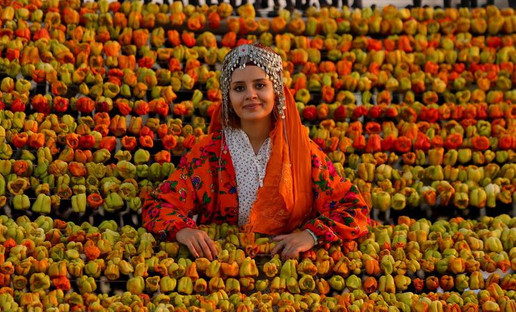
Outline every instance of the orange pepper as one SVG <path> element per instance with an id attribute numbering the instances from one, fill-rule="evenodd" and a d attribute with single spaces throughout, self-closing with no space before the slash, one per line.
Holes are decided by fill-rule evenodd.
<path id="1" fill-rule="evenodd" d="M 111 133 L 112 133 L 116 136 L 121 136 L 125 134 L 127 130 L 126 119 L 127 118 L 117 115 L 115 115 L 112 119 L 111 117 L 110 129 Z"/>
<path id="2" fill-rule="evenodd" d="M 351 74 L 353 65 L 353 63 L 347 60 L 341 60 L 337 62 L 336 66 L 336 70 L 339 76 L 343 76 Z"/>
<path id="3" fill-rule="evenodd" d="M 77 162 L 84 163 L 91 162 L 92 160 L 92 154 L 91 150 L 75 150 L 75 156 L 74 160 Z"/>
<path id="4" fill-rule="evenodd" d="M 104 201 L 101 195 L 97 193 L 90 193 L 87 198 L 87 202 L 90 208 L 95 209 L 96 209 L 102 205 Z"/>
<path id="5" fill-rule="evenodd" d="M 327 85 L 323 86 L 321 91 L 322 93 L 322 98 L 325 103 L 331 103 L 334 101 L 335 93 L 335 89 L 330 86 L 325 86 Z"/>
<path id="6" fill-rule="evenodd" d="M 100 143 L 99 148 L 102 149 L 106 149 L 111 152 L 114 151 L 114 150 L 116 146 L 116 138 L 113 136 L 105 136 L 107 137 L 103 137 Z"/>
<path id="7" fill-rule="evenodd" d="M 96 243 L 91 240 L 87 240 L 83 248 L 83 251 L 87 259 L 90 261 L 97 259 L 100 255 L 100 249 L 94 244 Z"/>
<path id="8" fill-rule="evenodd" d="M 142 147 L 151 148 L 153 147 L 154 143 L 153 139 L 149 136 L 145 135 L 139 137 L 139 142 Z"/>
<path id="9" fill-rule="evenodd" d="M 251 32 L 255 32 L 258 28 L 258 22 L 253 18 L 241 18 L 240 21 L 240 31 L 242 34 L 246 34 Z"/>
<path id="10" fill-rule="evenodd" d="M 70 133 L 66 135 L 66 145 L 73 149 L 77 148 L 79 144 L 79 135 L 76 133 Z"/>
<path id="11" fill-rule="evenodd" d="M 61 276 L 53 278 L 52 277 L 52 282 L 54 286 L 57 289 L 59 289 L 65 292 L 69 291 L 71 288 L 71 284 L 69 279 L 65 276 Z"/>
<path id="12" fill-rule="evenodd" d="M 193 135 L 191 134 L 186 137 L 185 138 L 183 142 L 183 147 L 187 149 L 191 149 L 196 142 L 196 137 Z"/>
<path id="13" fill-rule="evenodd" d="M 331 73 L 336 72 L 336 64 L 331 61 L 324 61 L 319 64 L 319 71 L 323 73 Z"/>
<path id="14" fill-rule="evenodd" d="M 37 149 L 44 146 L 45 144 L 45 135 L 42 133 L 34 133 L 29 136 L 29 138 L 28 143 L 31 148 Z"/>
<path id="15" fill-rule="evenodd" d="M 221 17 L 219 13 L 217 12 L 211 12 L 208 16 L 208 24 L 210 29 L 215 29 L 219 28 L 221 21 Z"/>
<path id="16" fill-rule="evenodd" d="M 68 168 L 69 171 L 73 176 L 80 177 L 86 176 L 87 172 L 87 170 L 84 164 L 77 162 L 73 161 L 69 163 Z"/>
<path id="17" fill-rule="evenodd" d="M 13 170 L 18 176 L 22 176 L 27 172 L 28 168 L 28 163 L 24 160 L 16 160 L 13 165 Z"/>
<path id="18" fill-rule="evenodd" d="M 281 17 L 279 16 L 273 18 L 270 24 L 271 24 L 271 31 L 274 33 L 278 33 L 282 32 L 285 28 L 287 24 L 287 21 Z"/>
<path id="19" fill-rule="evenodd" d="M 174 148 L 177 144 L 177 140 L 175 136 L 171 134 L 166 134 L 162 139 L 162 144 L 165 149 L 170 150 L 174 149 Z"/>
<path id="20" fill-rule="evenodd" d="M 135 149 L 137 146 L 137 141 L 135 137 L 131 136 L 124 136 L 121 141 L 122 146 L 127 150 L 131 151 Z"/>
<path id="21" fill-rule="evenodd" d="M 318 50 L 322 50 L 324 46 L 324 42 L 323 38 L 319 37 L 314 37 L 310 42 L 310 47 Z"/>
<path id="22" fill-rule="evenodd" d="M 377 281 L 374 277 L 370 276 L 367 276 L 363 283 L 363 287 L 364 291 L 368 294 L 375 292 L 378 286 Z"/>
<path id="23" fill-rule="evenodd" d="M 196 41 L 194 33 L 186 31 L 183 31 L 181 35 L 181 39 L 183 43 L 183 44 L 190 48 L 194 46 L 196 42 Z"/>
<path id="24" fill-rule="evenodd" d="M 94 115 L 93 119 L 95 123 L 96 126 L 100 125 L 104 125 L 109 126 L 110 124 L 110 117 L 108 113 L 106 112 L 98 112 Z"/>
<path id="25" fill-rule="evenodd" d="M 136 65 L 136 59 L 134 55 L 119 55 L 118 58 L 118 68 L 123 69 L 135 69 Z"/>
<path id="26" fill-rule="evenodd" d="M 161 164 L 166 163 L 171 161 L 171 156 L 170 152 L 163 150 L 154 155 L 154 161 Z"/>
<path id="27" fill-rule="evenodd" d="M 156 132 L 157 133 L 159 138 L 162 139 L 163 139 L 164 136 L 168 134 L 169 130 L 168 125 L 166 124 L 160 124 L 157 129 Z"/>

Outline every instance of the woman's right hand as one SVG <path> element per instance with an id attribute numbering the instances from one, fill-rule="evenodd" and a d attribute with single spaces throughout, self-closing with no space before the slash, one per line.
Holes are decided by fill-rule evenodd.
<path id="1" fill-rule="evenodd" d="M 205 257 L 210 261 L 214 260 L 217 255 L 217 250 L 215 244 L 206 232 L 196 229 L 188 228 L 184 228 L 176 233 L 176 240 L 186 246 L 189 250 L 196 258 L 201 257 Z"/>

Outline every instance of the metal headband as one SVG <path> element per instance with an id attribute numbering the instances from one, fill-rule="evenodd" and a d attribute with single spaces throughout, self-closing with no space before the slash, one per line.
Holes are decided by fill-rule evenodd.
<path id="1" fill-rule="evenodd" d="M 274 91 L 276 95 L 279 115 L 284 118 L 285 101 L 283 77 L 283 67 L 281 57 L 276 53 L 256 45 L 250 44 L 245 44 L 232 49 L 226 56 L 223 63 L 220 79 L 223 105 L 223 114 L 227 117 L 229 106 L 229 91 L 231 80 L 231 75 L 236 68 L 244 69 L 250 61 L 264 71 L 272 82 L 274 87 Z"/>

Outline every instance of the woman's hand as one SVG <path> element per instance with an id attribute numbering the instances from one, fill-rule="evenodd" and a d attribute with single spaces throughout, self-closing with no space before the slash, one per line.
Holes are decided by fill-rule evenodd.
<path id="1" fill-rule="evenodd" d="M 306 231 L 299 231 L 301 232 L 290 233 L 292 234 L 280 235 L 274 237 L 273 241 L 278 242 L 271 252 L 272 256 L 278 253 L 282 249 L 281 256 L 284 259 L 293 259 L 299 257 L 299 253 L 310 250 L 315 244 L 313 237 Z"/>
<path id="2" fill-rule="evenodd" d="M 178 242 L 184 244 L 189 250 L 195 258 L 201 257 L 205 257 L 212 262 L 217 255 L 217 250 L 213 241 L 206 232 L 196 229 L 188 228 L 184 228 L 176 233 L 176 238 Z"/>

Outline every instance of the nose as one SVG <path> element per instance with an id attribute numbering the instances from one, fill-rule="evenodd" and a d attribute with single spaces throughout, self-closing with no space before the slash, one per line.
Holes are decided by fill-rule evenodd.
<path id="1" fill-rule="evenodd" d="M 257 94 L 255 88 L 252 86 L 247 88 L 247 99 L 253 99 L 257 97 Z"/>

